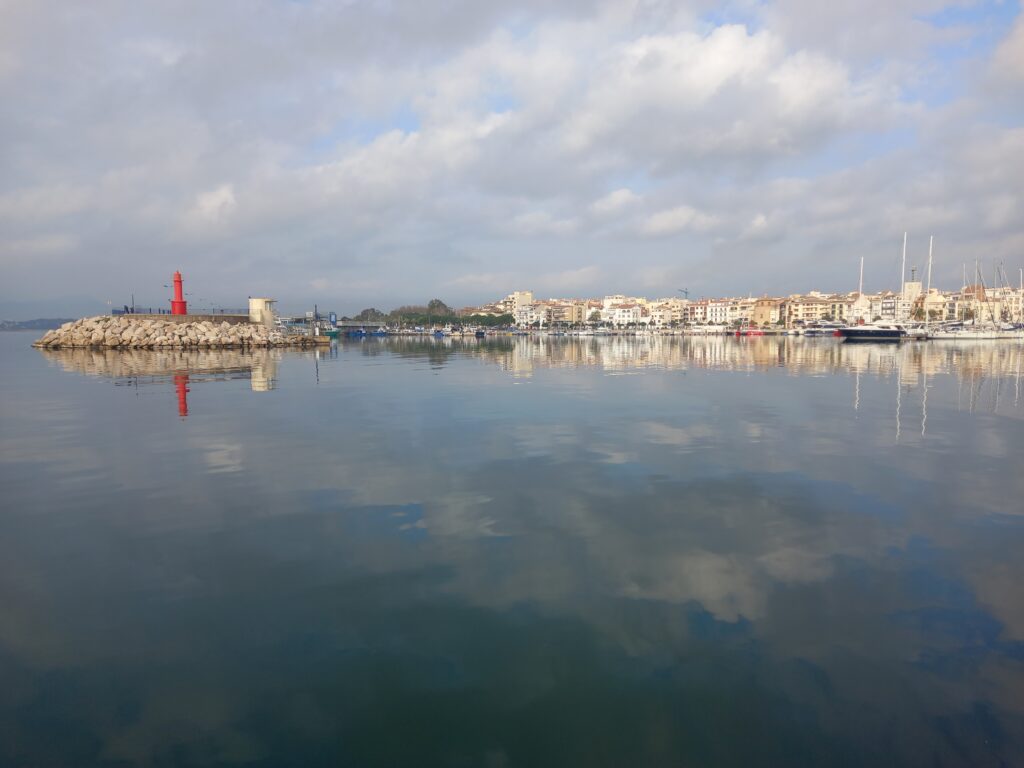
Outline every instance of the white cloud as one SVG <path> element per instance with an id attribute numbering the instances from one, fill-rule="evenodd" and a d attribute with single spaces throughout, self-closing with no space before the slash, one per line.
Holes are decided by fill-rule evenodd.
<path id="1" fill-rule="evenodd" d="M 233 185 L 229 184 L 223 184 L 213 189 L 202 193 L 196 197 L 196 201 L 192 211 L 192 218 L 199 220 L 214 223 L 224 220 L 233 212 L 237 205 Z"/>
<path id="2" fill-rule="evenodd" d="M 523 235 L 569 235 L 577 229 L 579 222 L 574 219 L 558 219 L 543 211 L 536 211 L 517 215 L 511 223 L 512 230 Z"/>
<path id="3" fill-rule="evenodd" d="M 59 255 L 73 251 L 77 245 L 77 241 L 74 237 L 64 234 L 43 234 L 24 239 L 0 242 L 0 252 L 6 257 L 17 258 L 21 257 L 28 258 Z"/>
<path id="4" fill-rule="evenodd" d="M 997 78 L 1024 85 L 1024 18 L 1019 17 L 1013 25 L 1009 34 L 1000 43 L 993 56 L 992 65 Z"/>
<path id="5" fill-rule="evenodd" d="M 715 217 L 706 214 L 686 205 L 682 205 L 658 212 L 647 217 L 642 223 L 640 229 L 643 234 L 651 236 L 661 236 L 674 234 L 684 231 L 703 233 L 708 231 L 715 227 L 718 221 Z"/>
<path id="6" fill-rule="evenodd" d="M 937 27 L 923 20 L 943 6 L 933 0 L 826 4 L 784 0 L 738 9 L 755 20 L 749 25 L 709 23 L 701 6 L 585 2 L 521 7 L 511 28 L 504 6 L 475 2 L 455 23 L 414 4 L 377 6 L 267 5 L 248 15 L 211 3 L 184 17 L 171 3 L 155 2 L 128 21 L 98 3 L 83 10 L 41 0 L 6 5 L 0 29 L 0 93 L 8 117 L 0 127 L 0 246 L 8 295 L 39 297 L 73 289 L 97 295 L 164 282 L 168 259 L 202 273 L 209 295 L 269 290 L 302 307 L 312 279 L 324 279 L 342 311 L 442 296 L 452 303 L 475 303 L 549 275 L 577 276 L 593 266 L 596 291 L 640 292 L 652 275 L 687 275 L 687 286 L 708 293 L 831 288 L 851 260 L 881 248 L 893 232 L 926 227 L 958 258 L 984 252 L 1011 259 L 1022 236 L 1019 223 L 1020 112 L 1012 97 L 1020 81 L 1022 24 L 1018 19 L 1003 41 L 987 42 L 982 24 Z M 56 231 L 75 241 L 57 277 L 9 254 Z M 133 264 L 124 286 L 111 285 L 104 266 Z M 686 234 L 686 252 L 668 254 L 660 237 Z M 614 270 L 624 254 L 643 259 L 644 270 Z M 964 54 L 937 56 L 931 47 L 955 40 Z M 925 85 L 949 82 L 937 104 Z"/>
<path id="7" fill-rule="evenodd" d="M 595 201 L 591 206 L 591 210 L 596 214 L 603 216 L 610 215 L 619 212 L 642 199 L 628 188 L 620 188 Z"/>
<path id="8" fill-rule="evenodd" d="M 571 111 L 565 130 L 565 143 L 570 150 L 617 158 L 619 162 L 664 169 L 695 161 L 704 163 L 713 158 L 764 158 L 806 151 L 851 125 L 857 117 L 871 111 L 876 122 L 884 118 L 887 110 L 879 84 L 867 80 L 854 84 L 842 63 L 807 51 L 789 52 L 783 40 L 769 31 L 751 33 L 740 25 L 718 27 L 705 37 L 693 32 L 646 36 L 615 47 L 600 64 L 580 104 Z"/>

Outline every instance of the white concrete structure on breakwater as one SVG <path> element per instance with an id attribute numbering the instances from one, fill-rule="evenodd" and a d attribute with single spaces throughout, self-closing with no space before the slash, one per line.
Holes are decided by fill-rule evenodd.
<path id="1" fill-rule="evenodd" d="M 114 317 L 101 316 L 77 320 L 48 332 L 32 345 L 41 348 L 207 348 L 309 346 L 319 343 L 314 337 L 289 335 L 260 323 L 194 320 L 187 315 L 154 316 L 122 315 Z"/>

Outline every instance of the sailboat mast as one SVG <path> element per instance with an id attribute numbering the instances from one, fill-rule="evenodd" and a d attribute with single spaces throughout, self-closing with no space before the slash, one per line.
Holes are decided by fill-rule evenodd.
<path id="1" fill-rule="evenodd" d="M 858 294 L 863 296 L 863 284 L 864 262 L 864 257 L 862 256 L 860 260 L 860 268 L 859 285 Z M 1024 270 L 1022 270 L 1022 285 L 1024 285 Z"/>
<path id="2" fill-rule="evenodd" d="M 898 322 L 903 320 L 905 297 L 905 265 L 906 259 L 907 231 L 904 232 L 902 253 L 901 274 L 901 289 L 898 304 L 900 310 L 896 319 Z"/>
<path id="3" fill-rule="evenodd" d="M 902 252 L 901 275 L 901 298 L 905 289 L 905 267 L 906 257 L 907 237 L 907 233 L 905 230 L 904 234 Z"/>
<path id="4" fill-rule="evenodd" d="M 929 236 L 929 255 L 927 277 L 927 283 L 926 290 L 930 292 L 931 282 L 932 269 L 933 247 L 933 236 Z"/>
<path id="5" fill-rule="evenodd" d="M 928 325 L 929 321 L 929 312 L 927 308 L 927 302 L 930 295 L 932 268 L 933 246 L 933 236 L 929 236 L 929 251 L 927 277 L 927 284 L 923 306 L 925 317 L 925 324 Z"/>

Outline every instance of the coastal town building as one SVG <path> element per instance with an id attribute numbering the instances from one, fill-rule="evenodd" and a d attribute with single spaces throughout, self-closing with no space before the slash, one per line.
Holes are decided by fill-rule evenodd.
<path id="1" fill-rule="evenodd" d="M 577 326 L 586 324 L 622 328 L 628 327 L 665 329 L 692 326 L 741 327 L 745 326 L 795 328 L 827 322 L 850 324 L 881 322 L 949 321 L 977 319 L 984 321 L 1024 322 L 1024 289 L 1007 286 L 987 289 L 983 284 L 966 285 L 955 291 L 945 291 L 935 288 L 925 289 L 921 282 L 915 279 L 905 282 L 899 291 L 886 290 L 876 293 L 827 293 L 816 291 L 782 297 L 709 297 L 694 299 L 674 297 L 655 299 L 617 294 L 594 298 L 559 298 L 539 299 L 529 290 L 516 291 L 495 302 L 462 310 L 462 314 L 511 315 L 515 324 L 521 327 L 556 325 Z"/>

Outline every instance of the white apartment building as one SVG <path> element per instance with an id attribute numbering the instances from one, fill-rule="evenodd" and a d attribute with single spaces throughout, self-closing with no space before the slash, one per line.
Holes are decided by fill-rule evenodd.
<path id="1" fill-rule="evenodd" d="M 549 324 L 551 319 L 551 309 L 548 305 L 541 303 L 536 303 L 518 307 L 513 314 L 514 321 L 517 326 L 529 326 L 534 324 L 543 325 Z"/>
<path id="2" fill-rule="evenodd" d="M 631 324 L 637 325 L 649 323 L 651 318 L 647 308 L 637 303 L 625 302 L 607 307 L 601 311 L 602 321 L 618 327 L 624 327 Z"/>
<path id="3" fill-rule="evenodd" d="M 727 299 L 711 299 L 707 301 L 706 320 L 707 324 L 719 324 L 723 325 L 729 323 L 729 310 L 731 302 Z"/>

